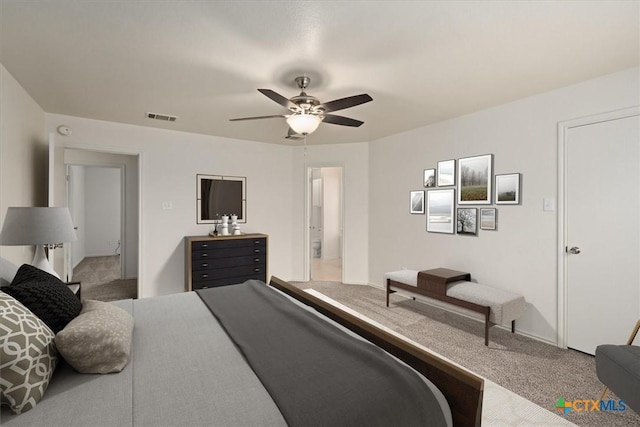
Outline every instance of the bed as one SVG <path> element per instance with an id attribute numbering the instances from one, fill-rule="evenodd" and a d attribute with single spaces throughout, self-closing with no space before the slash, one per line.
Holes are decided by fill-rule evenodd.
<path id="1" fill-rule="evenodd" d="M 480 425 L 483 394 L 483 380 L 475 375 L 416 347 L 321 300 L 274 276 L 268 286 L 263 283 L 242 284 L 158 297 L 118 301 L 113 304 L 131 314 L 135 320 L 130 359 L 122 371 L 116 374 L 80 374 L 64 363 L 59 364 L 43 397 L 33 409 L 16 416 L 2 406 L 2 426 L 48 425 L 81 426 L 191 426 L 372 425 L 388 425 L 391 419 L 406 424 L 426 424 L 418 418 L 428 411 L 440 425 Z M 383 349 L 382 359 L 390 359 L 392 367 L 365 367 L 358 361 L 350 371 L 365 369 L 363 377 L 372 377 L 371 373 L 403 371 L 409 382 L 375 388 L 380 379 L 362 383 L 358 378 L 346 379 L 342 362 L 307 343 L 306 338 L 295 338 L 297 325 L 320 321 L 342 340 L 355 341 L 358 348 L 365 348 L 365 359 Z M 256 298 L 283 301 L 269 310 L 284 313 L 281 322 L 260 320 L 260 315 L 273 319 L 278 315 L 246 306 L 231 307 L 232 303 L 252 300 L 246 292 L 256 293 Z M 328 402 L 321 402 L 306 392 L 315 383 L 320 392 L 329 395 Z M 302 311 L 302 320 L 286 321 L 290 311 Z M 307 353 L 290 355 L 299 339 Z M 333 362 L 329 369 L 324 367 L 325 358 Z M 275 374 L 261 376 L 275 366 Z M 408 387 L 429 390 L 422 394 Z"/>

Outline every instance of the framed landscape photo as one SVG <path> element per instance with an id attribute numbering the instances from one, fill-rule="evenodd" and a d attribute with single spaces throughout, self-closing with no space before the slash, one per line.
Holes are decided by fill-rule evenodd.
<path id="1" fill-rule="evenodd" d="M 462 205 L 477 204 L 491 204 L 492 166 L 492 154 L 463 158 L 458 159 L 458 204 Z"/>
<path id="2" fill-rule="evenodd" d="M 435 187 L 435 169 L 425 169 L 424 172 L 423 179 L 423 183 L 424 187 Z"/>
<path id="3" fill-rule="evenodd" d="M 428 232 L 454 234 L 454 213 L 455 189 L 444 189 L 442 190 L 429 190 L 427 193 L 427 223 L 426 228 Z"/>
<path id="4" fill-rule="evenodd" d="M 497 230 L 497 210 L 494 208 L 480 208 L 480 229 L 485 230 Z"/>
<path id="5" fill-rule="evenodd" d="M 410 204 L 410 214 L 425 214 L 424 190 L 420 190 L 418 191 L 411 191 Z"/>
<path id="6" fill-rule="evenodd" d="M 495 200 L 496 204 L 520 204 L 520 173 L 513 173 L 511 174 L 503 174 L 495 176 Z"/>
<path id="7" fill-rule="evenodd" d="M 456 160 L 445 160 L 437 162 L 437 186 L 440 187 L 451 186 L 455 185 L 455 178 L 456 180 L 455 170 Z"/>
<path id="8" fill-rule="evenodd" d="M 477 208 L 457 208 L 457 234 L 473 235 L 477 234 Z"/>

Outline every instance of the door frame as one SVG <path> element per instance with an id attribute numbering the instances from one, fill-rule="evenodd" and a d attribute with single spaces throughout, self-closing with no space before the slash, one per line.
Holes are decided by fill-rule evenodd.
<path id="1" fill-rule="evenodd" d="M 311 211 L 310 207 L 312 202 L 311 198 L 312 174 L 312 170 L 333 167 L 342 169 L 341 190 L 341 208 L 342 238 L 340 250 L 342 258 L 341 281 L 343 284 L 347 262 L 347 258 L 345 249 L 347 240 L 346 226 L 345 221 L 346 216 L 345 195 L 346 167 L 344 162 L 325 162 L 323 163 L 311 163 L 305 164 L 304 209 L 304 225 L 305 229 L 303 234 L 304 238 L 303 247 L 303 281 L 310 281 L 311 271 L 311 229 Z"/>
<path id="2" fill-rule="evenodd" d="M 60 140 L 55 140 L 50 133 L 49 162 L 50 166 L 49 179 L 50 206 L 63 206 L 66 201 L 66 182 L 63 186 L 60 182 L 66 180 L 66 167 L 64 157 L 64 153 L 65 149 L 71 149 L 109 154 L 113 154 L 133 156 L 137 156 L 138 178 L 138 197 L 137 202 L 138 220 L 138 252 L 137 256 L 138 260 L 137 273 L 137 292 L 139 299 L 142 295 L 142 285 L 144 282 L 144 260 L 142 255 L 144 251 L 143 210 L 143 204 L 144 188 L 143 181 L 144 153 L 135 149 L 129 149 L 125 147 L 116 147 L 99 145 L 93 146 L 88 146 L 85 144 Z M 60 260 L 63 264 L 63 270 L 67 267 L 66 262 Z"/>
<path id="3" fill-rule="evenodd" d="M 640 106 L 632 107 L 561 122 L 558 123 L 558 196 L 557 222 L 558 226 L 557 239 L 557 277 L 558 289 L 557 300 L 558 304 L 557 311 L 557 347 L 567 349 L 568 333 L 568 321 L 567 317 L 568 305 L 567 295 L 568 289 L 567 254 L 566 249 L 568 244 L 567 237 L 567 215 L 566 211 L 567 197 L 566 189 L 568 168 L 567 143 L 568 131 L 573 128 L 636 116 L 640 114 Z"/>

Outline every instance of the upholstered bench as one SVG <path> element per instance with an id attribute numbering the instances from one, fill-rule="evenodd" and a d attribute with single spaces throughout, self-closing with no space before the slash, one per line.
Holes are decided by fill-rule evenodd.
<path id="1" fill-rule="evenodd" d="M 389 295 L 397 289 L 424 296 L 458 306 L 479 313 L 484 316 L 485 326 L 485 346 L 489 341 L 489 328 L 494 325 L 501 325 L 511 322 L 511 331 L 515 333 L 515 320 L 521 316 L 526 308 L 524 297 L 515 293 L 481 284 L 471 282 L 470 274 L 441 268 L 427 271 L 404 270 L 386 273 L 386 305 L 389 306 Z"/>

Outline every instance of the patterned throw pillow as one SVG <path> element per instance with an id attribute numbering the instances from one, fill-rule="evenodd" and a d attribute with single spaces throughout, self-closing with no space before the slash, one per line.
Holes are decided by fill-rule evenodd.
<path id="1" fill-rule="evenodd" d="M 19 414 L 32 409 L 44 394 L 58 361 L 58 355 L 54 341 L 54 335 L 49 327 L 17 300 L 5 293 L 0 292 L 0 402 L 4 405 L 8 405 L 13 412 Z"/>
<path id="2" fill-rule="evenodd" d="M 49 326 L 54 333 L 59 332 L 74 318 L 81 312 L 82 304 L 66 284 L 56 277 L 28 264 L 24 264 L 19 269 L 11 285 L 1 289 L 22 303 Z"/>
<path id="3" fill-rule="evenodd" d="M 62 357 L 77 371 L 81 373 L 93 373 L 104 374 L 114 372 L 120 372 L 126 365 L 129 359 L 134 321 L 131 315 L 124 310 L 112 304 L 99 301 L 85 300 L 80 315 L 75 318 L 61 331 L 56 335 L 55 342 Z"/>

